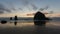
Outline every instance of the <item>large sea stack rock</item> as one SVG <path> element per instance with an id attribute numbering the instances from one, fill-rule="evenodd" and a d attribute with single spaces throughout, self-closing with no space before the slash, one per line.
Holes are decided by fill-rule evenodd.
<path id="1" fill-rule="evenodd" d="M 46 21 L 45 23 L 46 18 L 44 14 L 38 11 L 35 15 L 34 18 L 34 24 L 37 25 L 45 25 Z"/>

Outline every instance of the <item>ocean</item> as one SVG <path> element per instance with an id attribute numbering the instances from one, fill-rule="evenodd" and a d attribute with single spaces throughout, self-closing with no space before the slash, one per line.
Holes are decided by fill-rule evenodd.
<path id="1" fill-rule="evenodd" d="M 56 17 L 50 18 L 53 20 L 46 21 L 46 22 L 45 26 L 42 26 L 34 25 L 34 21 L 33 18 L 29 17 L 31 18 L 21 18 L 20 16 L 16 22 L 17 24 L 15 26 L 14 22 L 15 23 L 14 17 L 13 20 L 10 20 L 9 16 L 8 18 L 3 17 L 5 18 L 1 17 L 0 20 L 0 21 L 2 20 L 6 20 L 8 22 L 4 24 L 1 24 L 1 22 L 0 23 L 0 34 L 60 34 L 60 17 Z"/>

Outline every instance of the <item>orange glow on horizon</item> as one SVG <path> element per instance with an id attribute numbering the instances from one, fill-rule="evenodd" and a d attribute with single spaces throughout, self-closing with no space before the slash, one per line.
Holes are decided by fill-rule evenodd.
<path id="1" fill-rule="evenodd" d="M 28 16 L 32 16 L 36 14 L 34 13 L 30 13 L 32 14 L 25 14 Z M 50 14 L 48 13 L 42 13 L 45 14 Z"/>

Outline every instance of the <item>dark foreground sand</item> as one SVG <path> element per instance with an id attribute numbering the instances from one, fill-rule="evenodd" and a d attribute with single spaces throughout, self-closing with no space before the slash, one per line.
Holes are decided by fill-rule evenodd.
<path id="1" fill-rule="evenodd" d="M 2 28 L 0 26 L 0 34 L 60 34 L 60 29 L 49 28 L 44 26 L 26 26 L 24 27 L 14 27 Z"/>
<path id="2" fill-rule="evenodd" d="M 35 23 L 17 23 L 16 27 L 14 24 L 14 23 L 1 24 L 0 25 L 0 34 L 60 34 L 60 22 L 55 22 L 57 23 L 53 22 L 54 23 L 50 22 L 52 23 L 48 23 L 44 26 L 37 26 L 33 24 Z"/>

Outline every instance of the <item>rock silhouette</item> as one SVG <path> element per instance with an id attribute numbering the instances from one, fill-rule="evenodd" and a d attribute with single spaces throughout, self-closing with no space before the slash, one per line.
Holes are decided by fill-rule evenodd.
<path id="1" fill-rule="evenodd" d="M 10 17 L 10 20 L 12 20 L 12 17 Z"/>
<path id="2" fill-rule="evenodd" d="M 14 19 L 14 20 L 18 20 L 16 15 Z"/>
<path id="3" fill-rule="evenodd" d="M 39 11 L 35 14 L 34 19 L 34 24 L 37 25 L 41 25 L 46 24 L 45 20 L 49 20 L 49 19 L 45 17 L 45 15 Z"/>
<path id="4" fill-rule="evenodd" d="M 8 22 L 4 20 L 3 21 L 2 19 L 1 24 L 6 24 Z"/>

